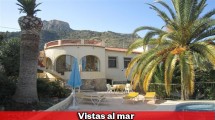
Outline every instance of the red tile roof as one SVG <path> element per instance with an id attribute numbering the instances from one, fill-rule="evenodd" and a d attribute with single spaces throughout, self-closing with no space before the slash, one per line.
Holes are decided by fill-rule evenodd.
<path id="1" fill-rule="evenodd" d="M 112 51 L 125 52 L 127 52 L 127 49 L 123 48 L 115 48 L 109 47 L 105 47 L 105 50 Z M 133 51 L 133 53 L 137 53 L 138 54 L 143 52 L 137 51 Z"/>

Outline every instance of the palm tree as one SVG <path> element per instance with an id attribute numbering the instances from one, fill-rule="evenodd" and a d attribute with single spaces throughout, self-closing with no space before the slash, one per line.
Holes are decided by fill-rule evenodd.
<path id="1" fill-rule="evenodd" d="M 194 59 L 197 57 L 206 58 L 204 59 L 208 61 L 215 67 L 215 51 L 214 53 L 215 45 L 214 41 L 215 39 L 215 21 L 212 17 L 215 13 L 215 9 L 203 14 L 203 11 L 206 6 L 206 0 L 171 0 L 174 10 L 166 3 L 160 0 L 155 2 L 165 8 L 169 13 L 169 14 L 163 11 L 153 4 L 148 4 L 150 8 L 157 12 L 160 18 L 164 21 L 165 25 L 161 29 L 153 27 L 147 26 L 140 27 L 134 30 L 134 35 L 138 32 L 143 30 L 147 30 L 147 32 L 143 38 L 137 40 L 128 47 L 128 53 L 131 53 L 132 50 L 141 46 L 151 45 L 155 47 L 148 51 L 136 56 L 130 63 L 126 72 L 126 76 L 130 76 L 128 75 L 131 74 L 131 78 L 135 88 L 140 82 L 146 92 L 150 82 L 153 75 L 156 70 L 156 66 L 163 62 L 164 64 L 164 78 L 166 93 L 170 95 L 172 78 L 173 74 L 176 64 L 179 64 L 180 68 L 181 78 L 181 99 L 188 99 L 188 95 L 192 95 L 194 91 L 194 86 L 195 76 L 194 69 L 195 65 L 200 63 Z"/>
<path id="2" fill-rule="evenodd" d="M 20 57 L 20 62 L 19 79 L 17 84 L 17 88 L 14 96 L 13 97 L 16 102 L 27 103 L 31 103 L 38 102 L 37 88 L 36 84 L 37 78 L 37 68 L 38 60 L 39 50 L 40 32 L 42 27 L 42 23 L 41 19 L 34 16 L 36 12 L 41 11 L 35 8 L 42 3 L 36 4 L 36 0 L 16 0 L 18 1 L 17 5 L 20 6 L 19 11 L 20 9 L 20 13 L 25 13 L 28 15 L 20 17 L 18 21 L 21 29 L 21 36 Z"/>

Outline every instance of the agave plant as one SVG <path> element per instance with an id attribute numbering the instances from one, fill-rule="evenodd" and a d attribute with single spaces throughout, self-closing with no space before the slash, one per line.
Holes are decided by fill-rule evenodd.
<path id="1" fill-rule="evenodd" d="M 164 27 L 160 29 L 155 27 L 145 26 L 140 27 L 134 30 L 134 36 L 138 32 L 143 30 L 147 30 L 147 32 L 143 38 L 137 40 L 128 47 L 128 53 L 131 53 L 132 50 L 141 46 L 150 45 L 154 47 L 148 51 L 138 55 L 131 61 L 128 67 L 126 72 L 126 76 L 129 76 L 131 73 L 131 78 L 135 88 L 141 82 L 145 91 L 148 91 L 148 87 L 152 77 L 156 70 L 156 68 L 162 61 L 164 64 L 164 79 L 166 92 L 169 96 L 171 89 L 170 84 L 172 83 L 172 79 L 173 73 L 175 69 L 176 64 L 179 64 L 180 68 L 181 76 L 181 99 L 188 99 L 188 95 L 192 95 L 194 91 L 194 86 L 195 76 L 194 67 L 202 62 L 195 59 L 196 56 L 203 58 L 208 61 L 215 67 L 215 42 L 214 44 L 215 36 L 215 21 L 212 17 L 215 13 L 215 9 L 212 10 L 203 14 L 203 10 L 205 9 L 206 5 L 206 0 L 171 0 L 173 5 L 173 9 L 166 3 L 160 0 L 155 2 L 155 4 L 148 4 L 150 8 L 157 12 L 159 16 L 165 23 Z M 170 13 L 168 14 L 161 9 L 156 6 L 157 4 L 160 5 Z"/>
<path id="2" fill-rule="evenodd" d="M 38 60 L 39 50 L 40 32 L 42 27 L 42 23 L 41 19 L 34 16 L 34 14 L 41 10 L 35 8 L 42 3 L 36 4 L 36 0 L 16 0 L 18 1 L 17 5 L 21 7 L 19 9 L 21 13 L 25 13 L 28 15 L 20 17 L 18 21 L 21 29 L 21 37 L 20 58 L 20 63 L 19 78 L 16 91 L 14 96 L 13 97 L 16 102 L 27 103 L 31 103 L 38 102 L 37 88 L 36 84 L 37 78 L 37 68 Z"/>

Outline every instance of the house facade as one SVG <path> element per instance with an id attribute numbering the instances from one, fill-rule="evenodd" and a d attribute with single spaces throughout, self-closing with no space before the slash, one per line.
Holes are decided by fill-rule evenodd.
<path id="1" fill-rule="evenodd" d="M 45 58 L 43 62 L 46 69 L 53 72 L 46 72 L 44 77 L 53 78 L 58 76 L 65 80 L 66 83 L 68 80 L 72 69 L 73 59 L 77 58 L 79 66 L 80 73 L 82 81 L 81 89 L 92 90 L 106 90 L 106 85 L 107 83 L 111 84 L 116 83 L 126 83 L 128 79 L 125 76 L 125 71 L 128 64 L 135 55 L 140 54 L 140 52 L 134 51 L 131 55 L 126 55 L 127 49 L 117 48 L 105 47 L 105 42 L 100 40 L 55 40 L 45 44 L 44 49 Z"/>

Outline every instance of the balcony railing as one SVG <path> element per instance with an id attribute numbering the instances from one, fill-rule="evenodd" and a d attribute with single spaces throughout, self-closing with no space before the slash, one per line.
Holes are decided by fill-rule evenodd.
<path id="1" fill-rule="evenodd" d="M 105 47 L 105 42 L 101 40 L 82 40 L 84 39 L 80 40 L 73 40 L 67 39 L 69 40 L 65 39 L 62 39 L 64 40 L 58 40 L 49 42 L 45 44 L 44 48 L 46 49 L 52 47 L 60 46 L 71 45 L 83 45 L 98 46 Z"/>

